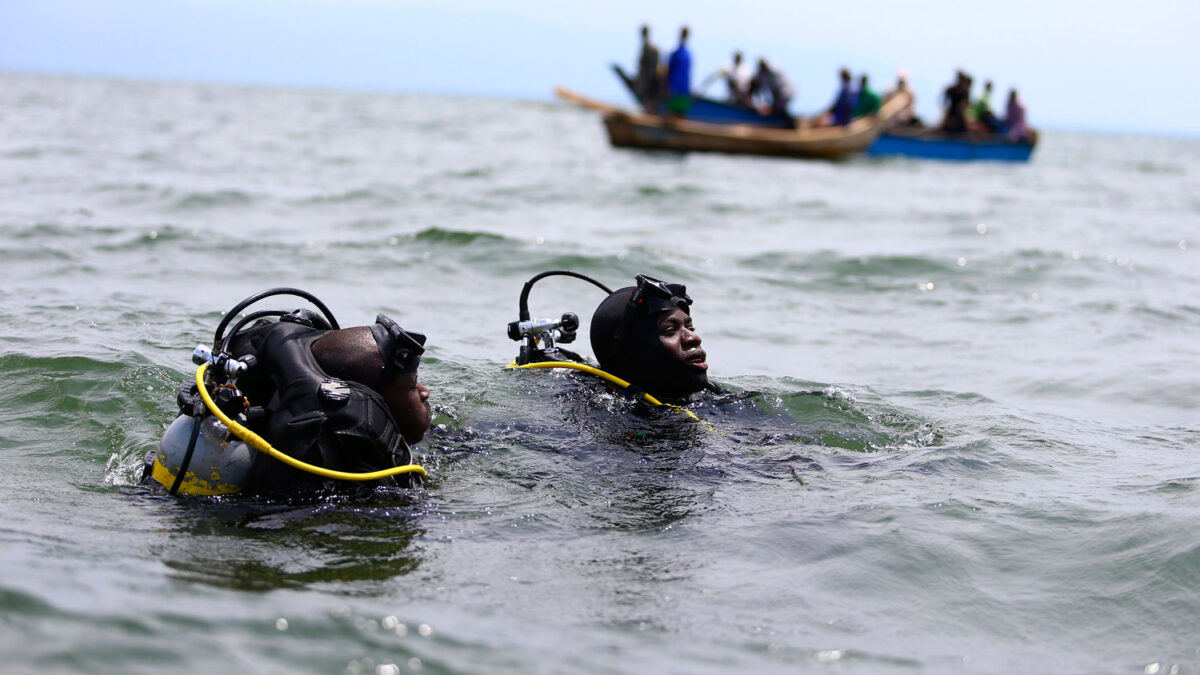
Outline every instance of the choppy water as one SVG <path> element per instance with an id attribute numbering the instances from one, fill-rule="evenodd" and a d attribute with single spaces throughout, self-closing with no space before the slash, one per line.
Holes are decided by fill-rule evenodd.
<path id="1" fill-rule="evenodd" d="M 361 673 L 933 672 L 1200 673 L 1200 141 L 1049 133 L 1029 166 L 857 160 L 835 163 L 614 152 L 594 115 L 540 103 L 1 75 L 0 90 L 0 645 L 4 672 L 264 672 Z M 190 373 L 190 347 L 208 340 L 224 309 L 255 290 L 295 285 L 321 296 L 345 325 L 369 323 L 380 310 L 431 336 L 424 368 L 441 424 L 418 449 L 436 479 L 418 492 L 303 508 L 178 502 L 136 485 L 139 461 L 173 417 L 176 385 Z M 700 406 L 718 434 L 676 419 L 639 419 L 610 397 L 558 375 L 502 372 L 516 350 L 503 333 L 525 279 L 546 268 L 574 268 L 615 286 L 642 272 L 687 283 L 716 381 L 762 394 Z M 534 288 L 534 314 L 590 313 L 600 294 L 582 282 L 550 279 Z"/>

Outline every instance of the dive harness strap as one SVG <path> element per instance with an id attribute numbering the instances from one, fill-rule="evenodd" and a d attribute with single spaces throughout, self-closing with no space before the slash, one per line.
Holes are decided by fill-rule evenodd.
<path id="1" fill-rule="evenodd" d="M 420 465 L 408 464 L 371 472 L 346 472 L 333 470 L 307 463 L 281 452 L 260 436 L 231 418 L 220 410 L 209 394 L 205 385 L 205 375 L 208 367 L 206 363 L 196 370 L 196 383 L 199 394 L 209 412 L 218 418 L 233 434 L 252 448 L 294 468 L 322 477 L 348 481 L 366 481 L 377 480 L 401 474 L 413 473 L 423 477 L 427 476 L 426 470 Z"/>
<path id="2" fill-rule="evenodd" d="M 196 409 L 192 417 L 193 424 L 185 454 L 182 460 L 179 468 L 169 489 L 169 494 L 173 496 L 177 495 L 191 462 L 198 440 L 200 434 L 203 416 L 201 411 Z"/>

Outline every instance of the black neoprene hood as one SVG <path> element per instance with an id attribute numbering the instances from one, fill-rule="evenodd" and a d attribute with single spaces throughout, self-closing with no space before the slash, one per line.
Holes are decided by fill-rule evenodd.
<path id="1" fill-rule="evenodd" d="M 690 301 L 681 285 L 670 284 L 671 289 L 679 292 L 668 297 L 657 294 L 643 294 L 638 303 L 633 300 L 638 287 L 631 286 L 619 289 L 608 296 L 595 310 L 590 325 L 590 340 L 594 354 L 602 369 L 634 384 L 649 392 L 676 396 L 685 396 L 707 387 L 707 374 L 689 368 L 672 357 L 660 339 L 658 333 L 658 315 L 678 307 L 690 315 Z"/>

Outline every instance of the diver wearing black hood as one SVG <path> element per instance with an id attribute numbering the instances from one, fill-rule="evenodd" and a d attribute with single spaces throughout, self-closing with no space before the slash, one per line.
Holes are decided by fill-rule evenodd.
<path id="1" fill-rule="evenodd" d="M 706 353 L 701 347 L 701 338 L 695 331 L 690 314 L 691 300 L 683 284 L 670 284 L 642 275 L 636 275 L 638 285 L 622 288 L 610 294 L 598 307 L 593 315 L 590 328 L 591 345 L 601 369 L 626 380 L 650 394 L 668 400 L 681 401 L 704 389 L 717 390 L 708 380 Z"/>

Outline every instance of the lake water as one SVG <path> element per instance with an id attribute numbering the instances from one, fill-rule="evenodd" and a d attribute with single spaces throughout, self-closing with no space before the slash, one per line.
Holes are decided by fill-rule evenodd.
<path id="1" fill-rule="evenodd" d="M 550 103 L 79 79 L 0 74 L 0 668 L 3 672 L 606 673 L 915 672 L 1198 673 L 1200 662 L 1200 140 L 1045 133 L 1030 165 L 856 159 L 829 163 L 612 150 L 595 115 Z M 140 461 L 175 415 L 174 393 L 225 310 L 250 293 L 277 285 L 299 286 L 323 298 L 344 325 L 369 324 L 380 310 L 430 337 L 421 377 L 432 388 L 436 427 L 416 451 L 434 478 L 420 490 L 304 507 L 172 499 L 138 484 Z M 755 393 L 696 407 L 714 431 L 684 420 L 642 418 L 589 383 L 553 373 L 504 372 L 518 347 L 504 335 L 523 282 L 543 269 L 575 269 L 616 288 L 640 272 L 687 284 L 715 381 Z M 577 312 L 586 321 L 602 294 L 573 278 L 540 281 L 530 299 L 535 316 Z"/>

